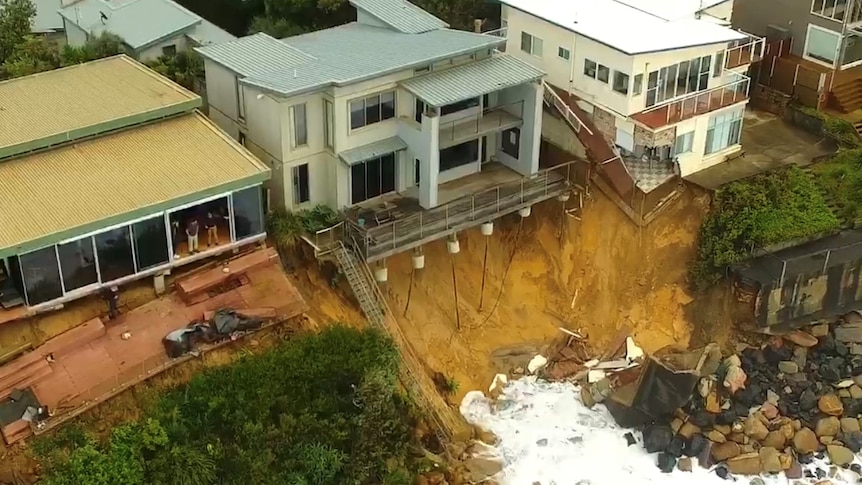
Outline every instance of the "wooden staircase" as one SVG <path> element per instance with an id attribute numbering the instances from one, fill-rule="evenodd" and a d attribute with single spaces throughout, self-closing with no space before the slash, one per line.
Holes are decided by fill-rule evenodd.
<path id="1" fill-rule="evenodd" d="M 830 96 L 834 106 L 840 111 L 844 113 L 848 113 L 862 108 L 862 79 L 857 78 L 833 87 Z"/>
<path id="2" fill-rule="evenodd" d="M 854 128 L 858 135 L 862 138 L 862 121 L 857 121 L 853 123 Z"/>

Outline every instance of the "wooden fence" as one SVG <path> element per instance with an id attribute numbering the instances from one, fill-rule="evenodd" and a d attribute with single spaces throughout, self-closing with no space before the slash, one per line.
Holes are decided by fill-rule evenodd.
<path id="1" fill-rule="evenodd" d="M 792 39 L 771 42 L 767 44 L 763 60 L 753 65 L 751 69 L 751 74 L 758 84 L 774 89 L 794 98 L 798 104 L 817 109 L 822 109 L 827 101 L 833 74 L 828 68 L 817 66 L 810 62 L 790 54 Z"/>

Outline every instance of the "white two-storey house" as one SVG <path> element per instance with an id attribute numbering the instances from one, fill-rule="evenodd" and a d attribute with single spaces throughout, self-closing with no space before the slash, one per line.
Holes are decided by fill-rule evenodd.
<path id="1" fill-rule="evenodd" d="M 446 23 L 404 0 L 350 0 L 357 11 L 357 21 L 345 25 L 279 40 L 262 33 L 198 49 L 205 61 L 210 117 L 273 168 L 273 205 L 295 210 L 322 203 L 340 211 L 368 242 L 367 260 L 377 259 L 525 207 L 556 194 L 553 190 L 536 190 L 534 198 L 521 180 L 538 174 L 543 96 L 541 69 L 498 50 L 506 41 L 499 37 L 449 29 Z M 545 185 L 559 182 L 557 178 L 541 177 Z M 469 209 L 455 212 L 453 203 Z"/>
<path id="2" fill-rule="evenodd" d="M 502 4 L 502 22 L 508 41 L 507 52 L 547 72 L 546 82 L 558 93 L 577 100 L 577 108 L 586 115 L 616 155 L 624 159 L 626 168 L 642 190 L 648 191 L 662 183 L 675 171 L 683 177 L 739 155 L 743 114 L 749 99 L 748 65 L 762 54 L 763 40 L 722 26 L 721 16 L 727 16 L 728 2 L 706 2 L 711 9 L 723 9 L 721 14 L 707 10 L 701 0 L 500 0 Z"/>

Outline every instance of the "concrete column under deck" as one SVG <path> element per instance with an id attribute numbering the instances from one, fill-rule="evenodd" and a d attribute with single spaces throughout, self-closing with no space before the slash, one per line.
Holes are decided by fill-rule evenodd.
<path id="1" fill-rule="evenodd" d="M 422 117 L 421 131 L 423 140 L 427 140 L 420 149 L 424 153 L 418 153 L 420 161 L 419 203 L 422 208 L 429 209 L 436 207 L 438 203 L 438 183 L 440 150 L 439 145 L 439 116 L 435 114 L 424 113 Z"/>

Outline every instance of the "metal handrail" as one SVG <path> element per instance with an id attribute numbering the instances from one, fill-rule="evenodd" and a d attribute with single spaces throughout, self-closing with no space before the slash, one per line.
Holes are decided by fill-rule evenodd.
<path id="1" fill-rule="evenodd" d="M 744 65 L 752 63 L 763 58 L 766 45 L 766 38 L 754 35 L 739 29 L 736 30 L 750 39 L 747 42 L 743 40 L 732 41 L 728 43 L 728 48 L 725 49 L 724 60 L 724 69 L 732 69 Z M 734 51 L 743 52 L 747 48 L 749 49 L 747 62 L 743 62 L 743 57 L 737 54 L 736 59 L 739 63 L 731 66 L 731 58 L 730 53 Z"/>
<path id="2" fill-rule="evenodd" d="M 506 27 L 502 27 L 500 28 L 484 32 L 481 33 L 484 35 L 488 35 L 498 37 L 507 38 L 507 32 L 508 28 Z"/>
<path id="3" fill-rule="evenodd" d="M 701 114 L 725 106 L 726 96 L 730 96 L 731 104 L 748 97 L 748 93 L 750 86 L 750 78 L 742 74 L 736 73 L 732 74 L 740 79 L 714 88 L 689 94 L 684 96 L 661 102 L 643 111 L 644 114 L 660 109 L 667 108 L 666 117 L 666 123 L 670 122 L 672 109 L 670 109 L 672 105 L 680 105 L 680 120 L 685 119 L 686 108 L 686 103 L 693 101 L 693 108 L 692 115 Z M 707 108 L 703 111 L 698 111 L 698 107 L 704 99 Z M 720 93 L 717 101 L 713 107 L 713 98 L 716 93 Z M 744 87 L 744 89 L 739 89 L 739 87 Z M 732 94 L 727 95 L 728 91 Z"/>
<path id="4" fill-rule="evenodd" d="M 591 136 L 593 133 L 574 112 L 570 107 L 554 90 L 548 83 L 543 80 L 542 83 L 544 90 L 544 98 L 546 103 L 553 106 L 558 110 L 577 133 L 580 133 L 581 128 L 585 129 Z M 572 117 L 576 121 L 572 122 Z"/>
<path id="5" fill-rule="evenodd" d="M 420 211 L 416 214 L 369 228 L 361 227 L 352 221 L 348 221 L 347 227 L 352 235 L 357 235 L 356 248 L 367 261 L 373 250 L 386 249 L 395 249 L 405 244 L 404 238 L 420 240 L 432 234 L 451 230 L 469 222 L 482 221 L 488 218 L 490 214 L 497 213 L 506 208 L 522 204 L 539 194 L 547 195 L 552 189 L 552 184 L 568 184 L 571 176 L 571 169 L 577 161 L 573 161 L 547 169 L 540 170 L 531 176 L 522 178 L 517 181 L 500 184 L 485 190 L 459 198 L 448 203 L 431 209 Z M 565 172 L 564 176 L 551 178 L 551 172 Z"/>
<path id="6" fill-rule="evenodd" d="M 480 133 L 482 129 L 483 120 L 490 119 L 490 115 L 494 113 L 507 113 L 519 119 L 523 119 L 524 105 L 524 101 L 517 101 L 504 105 L 496 106 L 485 109 L 478 113 L 464 116 L 448 121 L 444 123 L 440 123 L 439 130 L 441 141 L 454 141 L 465 136 L 456 137 L 456 132 L 461 132 L 467 124 L 471 124 L 474 131 L 462 134 L 471 136 Z M 506 124 L 501 117 L 495 125 L 490 125 L 486 128 L 492 130 L 500 127 Z M 444 137 L 442 136 L 444 132 L 448 132 L 450 136 Z M 509 109 L 515 107 L 514 111 Z"/>

